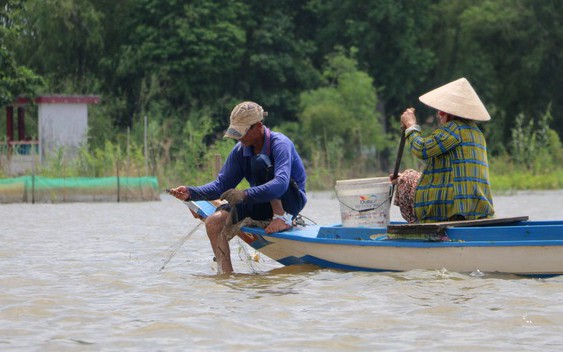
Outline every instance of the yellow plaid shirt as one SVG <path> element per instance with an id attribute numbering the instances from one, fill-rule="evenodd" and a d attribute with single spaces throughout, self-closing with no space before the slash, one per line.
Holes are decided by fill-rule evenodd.
<path id="1" fill-rule="evenodd" d="M 413 130 L 408 132 L 407 139 L 410 143 L 411 152 L 419 159 L 426 160 L 427 164 L 416 190 L 414 209 L 417 219 L 421 222 L 447 221 L 456 215 L 461 215 L 468 219 L 476 219 L 490 217 L 494 214 L 493 203 L 490 189 L 486 143 L 485 139 L 481 131 L 473 121 L 456 119 L 449 122 L 436 130 L 428 137 L 423 137 L 419 131 Z"/>

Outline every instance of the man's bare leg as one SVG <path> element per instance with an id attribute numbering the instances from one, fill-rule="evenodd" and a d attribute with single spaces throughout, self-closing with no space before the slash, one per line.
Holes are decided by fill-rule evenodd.
<path id="1" fill-rule="evenodd" d="M 222 210 L 213 214 L 206 219 L 205 224 L 207 233 L 212 249 L 217 261 L 218 269 L 219 274 L 233 272 L 233 269 L 230 254 L 230 248 L 226 237 L 222 236 L 221 233 L 226 223 L 227 218 L 230 214 L 226 211 Z"/>
<path id="2" fill-rule="evenodd" d="M 271 233 L 284 231 L 290 228 L 291 226 L 281 219 L 273 219 L 270 223 L 265 229 L 266 233 Z M 269 202 L 271 205 L 274 215 L 284 216 L 285 212 L 282 203 L 280 199 L 275 199 Z"/>

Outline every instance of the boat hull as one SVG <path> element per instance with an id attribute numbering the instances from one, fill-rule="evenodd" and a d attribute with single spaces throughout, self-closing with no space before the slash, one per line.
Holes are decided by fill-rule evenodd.
<path id="1" fill-rule="evenodd" d="M 494 272 L 536 276 L 563 275 L 563 223 L 543 224 L 530 224 L 523 226 L 507 226 L 491 228 L 469 228 L 450 230 L 448 234 L 454 240 L 443 242 L 420 240 L 392 240 L 387 237 L 384 229 L 345 229 L 337 227 L 310 229 L 271 234 L 265 234 L 262 229 L 244 228 L 243 239 L 258 251 L 284 265 L 305 264 L 313 264 L 322 267 L 349 270 L 382 271 L 407 271 L 417 269 L 446 269 L 450 271 L 469 273 L 478 270 L 482 272 Z"/>

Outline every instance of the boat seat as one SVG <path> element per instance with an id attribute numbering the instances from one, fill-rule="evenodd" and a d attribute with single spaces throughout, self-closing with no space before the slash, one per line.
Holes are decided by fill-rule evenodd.
<path id="1" fill-rule="evenodd" d="M 485 219 L 440 222 L 430 223 L 415 223 L 407 224 L 389 225 L 386 231 L 390 234 L 395 234 L 406 235 L 410 234 L 421 235 L 444 235 L 447 228 L 458 227 L 485 226 L 489 226 L 503 224 L 510 224 L 529 220 L 529 216 L 519 216 L 517 217 L 489 218 Z"/>

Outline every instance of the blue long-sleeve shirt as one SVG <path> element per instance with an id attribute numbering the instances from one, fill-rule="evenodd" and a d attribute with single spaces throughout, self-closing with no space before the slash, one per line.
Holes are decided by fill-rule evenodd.
<path id="1" fill-rule="evenodd" d="M 273 199 L 279 199 L 288 189 L 291 180 L 295 181 L 305 200 L 306 175 L 302 160 L 297 152 L 293 143 L 287 136 L 278 132 L 272 132 L 265 126 L 265 140 L 260 153 L 270 156 L 274 167 L 274 179 L 264 184 L 258 186 L 252 176 L 251 163 L 251 158 L 254 154 L 253 147 L 245 147 L 240 142 L 236 144 L 219 173 L 217 179 L 207 184 L 197 187 L 189 186 L 190 200 L 211 200 L 218 199 L 222 193 L 237 186 L 244 177 L 251 187 L 246 190 L 247 197 L 246 202 L 251 203 L 266 203 Z"/>

